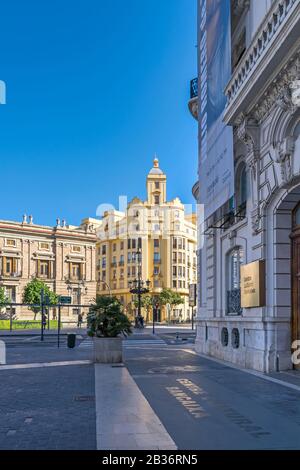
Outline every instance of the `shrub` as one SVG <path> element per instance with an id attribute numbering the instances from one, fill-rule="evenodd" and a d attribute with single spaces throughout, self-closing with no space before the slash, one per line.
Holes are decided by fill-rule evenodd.
<path id="1" fill-rule="evenodd" d="M 116 297 L 98 296 L 95 304 L 91 306 L 87 316 L 88 332 L 89 336 L 112 338 L 117 337 L 122 334 L 126 336 L 132 333 L 131 324 L 128 318 L 123 312 L 123 307 Z"/>

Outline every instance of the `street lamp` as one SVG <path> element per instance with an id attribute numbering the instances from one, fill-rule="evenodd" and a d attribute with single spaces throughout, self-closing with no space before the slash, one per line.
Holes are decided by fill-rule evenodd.
<path id="1" fill-rule="evenodd" d="M 138 273 L 137 278 L 132 281 L 129 281 L 129 285 L 130 291 L 133 294 L 137 295 L 138 299 L 138 318 L 142 317 L 141 316 L 141 301 L 142 295 L 149 293 L 150 289 L 150 284 L 152 283 L 148 280 L 145 280 L 147 281 L 142 280 L 141 269 L 141 249 L 136 252 L 138 263 Z"/>
<path id="2" fill-rule="evenodd" d="M 105 281 L 101 279 L 98 279 L 97 284 L 98 282 L 98 286 L 101 282 L 102 283 L 105 285 L 109 292 L 109 296 L 112 297 L 111 289 L 108 283 Z"/>

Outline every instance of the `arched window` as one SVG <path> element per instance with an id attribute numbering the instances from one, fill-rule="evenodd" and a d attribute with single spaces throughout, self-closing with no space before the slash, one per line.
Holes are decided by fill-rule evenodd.
<path id="1" fill-rule="evenodd" d="M 236 209 L 239 210 L 244 209 L 246 206 L 247 201 L 248 197 L 248 181 L 247 168 L 245 162 L 242 162 L 237 166 L 236 171 L 235 181 L 236 199 Z"/>
<path id="2" fill-rule="evenodd" d="M 236 247 L 228 254 L 227 259 L 227 274 L 226 272 L 228 282 L 227 289 L 227 314 L 236 315 L 240 315 L 242 312 L 241 304 L 240 287 L 241 276 L 240 274 L 241 270 L 241 266 L 244 262 L 244 255 L 242 247 Z"/>

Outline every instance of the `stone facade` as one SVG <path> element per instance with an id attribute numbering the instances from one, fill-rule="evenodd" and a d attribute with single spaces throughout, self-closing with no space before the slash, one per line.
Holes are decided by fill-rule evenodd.
<path id="1" fill-rule="evenodd" d="M 235 195 L 234 210 L 227 205 L 219 209 L 210 219 L 205 221 L 205 230 L 200 229 L 203 243 L 198 250 L 199 280 L 199 303 L 197 317 L 197 333 L 196 348 L 199 352 L 235 363 L 241 366 L 267 372 L 292 368 L 291 353 L 292 340 L 298 339 L 292 332 L 292 322 L 296 314 L 292 299 L 292 248 L 293 214 L 300 201 L 300 110 L 299 105 L 300 53 L 300 0 L 277 0 L 264 2 L 251 0 L 247 2 L 233 2 L 234 6 L 239 8 L 239 19 L 233 18 L 235 28 L 245 27 L 246 33 L 246 48 L 238 64 L 234 67 L 231 79 L 226 89 L 227 103 L 224 119 L 226 123 L 234 128 Z M 266 302 L 264 307 L 250 308 L 240 308 L 239 286 L 234 284 L 239 280 L 240 265 L 263 259 L 266 264 Z M 196 198 L 199 194 L 199 187 L 196 183 L 193 191 Z M 237 11 L 233 7 L 232 16 Z"/>
<path id="2" fill-rule="evenodd" d="M 107 295 L 108 289 L 122 301 L 129 316 L 134 316 L 137 312 L 133 301 L 135 296 L 130 293 L 130 282 L 137 278 L 140 269 L 143 281 L 150 280 L 150 294 L 154 296 L 159 294 L 163 288 L 170 288 L 180 294 L 184 300 L 183 304 L 176 307 L 170 317 L 177 321 L 190 321 L 192 313 L 188 300 L 190 284 L 196 284 L 196 248 L 197 244 L 196 229 L 196 218 L 195 214 L 186 215 L 185 207 L 178 198 L 167 202 L 167 177 L 159 167 L 158 159 L 154 159 L 153 167 L 147 177 L 147 198 L 145 202 L 136 197 L 129 203 L 126 212 L 113 210 L 105 213 L 98 229 L 97 256 L 97 269 L 98 291 L 100 295 Z M 169 318 L 169 313 L 163 308 L 159 318 L 162 322 Z M 138 262 L 136 251 L 141 248 L 141 266 Z M 153 312 L 149 312 L 149 320 Z M 145 319 L 148 314 L 144 313 Z"/>
<path id="3" fill-rule="evenodd" d="M 96 296 L 96 265 L 95 261 L 96 241 L 96 232 L 89 219 L 84 220 L 81 226 L 77 227 L 67 225 L 63 220 L 62 224 L 58 219 L 55 227 L 38 225 L 33 223 L 32 217 L 28 219 L 25 215 L 22 223 L 10 221 L 0 221 L 0 286 L 4 287 L 9 298 L 14 303 L 22 303 L 23 292 L 26 285 L 34 278 L 42 279 L 57 295 L 72 296 L 72 304 L 88 304 Z M 13 309 L 18 318 L 32 318 L 33 313 L 25 307 L 18 306 Z M 62 309 L 62 318 L 76 319 L 79 309 L 70 307 Z M 88 309 L 82 309 L 83 312 Z"/>

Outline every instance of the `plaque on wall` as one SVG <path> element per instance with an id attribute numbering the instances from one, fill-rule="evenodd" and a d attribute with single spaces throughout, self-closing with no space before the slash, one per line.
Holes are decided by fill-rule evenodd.
<path id="1" fill-rule="evenodd" d="M 261 260 L 245 265 L 241 265 L 241 308 L 248 308 L 261 307 L 265 306 L 265 260 Z"/>

